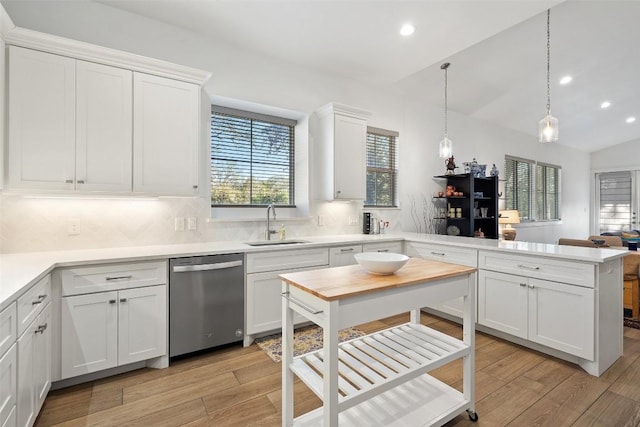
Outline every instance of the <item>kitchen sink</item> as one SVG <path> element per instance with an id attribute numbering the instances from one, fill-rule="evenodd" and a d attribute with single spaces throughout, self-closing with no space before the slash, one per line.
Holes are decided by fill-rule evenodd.
<path id="1" fill-rule="evenodd" d="M 247 245 L 252 246 L 269 246 L 286 245 L 306 243 L 310 243 L 308 241 L 302 240 L 293 240 L 289 239 L 287 240 L 269 240 L 250 242 L 246 242 Z"/>

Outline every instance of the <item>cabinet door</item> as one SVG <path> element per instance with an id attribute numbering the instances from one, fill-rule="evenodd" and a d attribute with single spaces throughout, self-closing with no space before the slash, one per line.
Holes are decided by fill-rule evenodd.
<path id="1" fill-rule="evenodd" d="M 286 271 L 276 271 L 263 273 L 249 274 L 246 277 L 246 330 L 247 335 L 279 329 L 281 328 L 282 310 L 282 298 L 281 294 L 282 282 L 278 275 Z M 294 323 L 300 323 L 307 320 L 298 314 L 294 314 Z M 305 269 L 287 270 L 286 272 L 301 271 L 315 269 L 319 267 L 314 267 Z"/>
<path id="2" fill-rule="evenodd" d="M 19 426 L 32 426 L 37 415 L 36 410 L 35 382 L 34 375 L 34 357 L 35 353 L 34 348 L 37 328 L 35 320 L 27 328 L 18 340 L 18 362 L 17 366 L 18 370 L 17 379 L 17 418 Z"/>
<path id="3" fill-rule="evenodd" d="M 478 302 L 478 323 L 522 338 L 527 338 L 527 278 L 488 271 L 480 270 L 479 275 Z"/>
<path id="4" fill-rule="evenodd" d="M 120 291 L 118 295 L 118 316 L 119 320 L 118 327 L 119 334 L 118 345 L 118 364 L 122 365 L 164 355 L 167 350 L 167 311 L 166 286 L 158 286 L 146 287 Z"/>
<path id="5" fill-rule="evenodd" d="M 594 360 L 595 312 L 595 290 L 590 288 L 568 285 L 543 280 L 529 279 L 529 319 L 528 336 L 530 340 L 588 360 Z"/>
<path id="6" fill-rule="evenodd" d="M 200 89 L 197 85 L 134 72 L 134 110 L 133 114 L 134 138 L 134 192 L 161 194 L 192 195 L 197 194 L 199 134 L 199 101 Z"/>
<path id="7" fill-rule="evenodd" d="M 358 253 L 362 253 L 362 245 L 352 245 L 348 246 L 344 246 L 332 248 L 329 249 L 329 267 L 334 267 L 341 266 L 352 265 L 357 263 L 354 257 L 354 255 Z"/>
<path id="8" fill-rule="evenodd" d="M 77 87 L 76 158 L 76 189 L 82 191 L 130 192 L 132 188 L 132 107 L 133 103 L 132 86 L 132 71 L 83 61 L 77 61 L 76 68 Z"/>
<path id="9" fill-rule="evenodd" d="M 31 188 L 55 190 L 70 190 L 74 189 L 75 169 L 75 60 L 66 57 L 10 46 L 9 51 L 9 123 L 8 166 L 9 187 L 18 188 Z"/>
<path id="10" fill-rule="evenodd" d="M 105 292 L 94 294 L 82 295 L 62 298 L 61 323 L 61 373 L 62 379 L 110 368 L 117 365 L 117 314 L 118 310 L 117 301 L 117 292 Z"/>
<path id="11" fill-rule="evenodd" d="M 0 357 L 0 426 L 7 420 L 14 409 L 17 401 L 16 397 L 17 391 L 17 364 L 16 345 L 14 344 L 5 354 Z"/>
<path id="12" fill-rule="evenodd" d="M 367 131 L 366 120 L 336 115 L 334 125 L 334 195 L 336 199 L 361 200 L 366 199 L 366 155 L 365 157 Z"/>
<path id="13" fill-rule="evenodd" d="M 52 350 L 52 303 L 48 305 L 39 316 L 35 323 L 36 327 L 33 350 L 34 350 L 33 363 L 34 377 L 35 408 L 37 413 L 41 407 L 51 386 Z"/>

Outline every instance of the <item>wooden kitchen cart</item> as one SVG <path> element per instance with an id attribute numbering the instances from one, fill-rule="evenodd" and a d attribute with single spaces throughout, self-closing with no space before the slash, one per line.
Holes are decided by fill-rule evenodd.
<path id="1" fill-rule="evenodd" d="M 281 275 L 283 296 L 282 385 L 283 401 L 282 426 L 411 426 L 442 425 L 466 410 L 473 421 L 477 419 L 474 400 L 475 284 L 475 268 L 429 260 L 411 258 L 404 267 L 392 275 L 381 276 L 368 273 L 358 265 L 353 265 L 319 270 L 295 272 Z M 420 307 L 464 296 L 463 339 L 459 340 L 420 324 Z M 298 313 L 323 328 L 324 349 L 293 358 L 293 313 Z M 338 330 L 400 313 L 411 312 L 409 323 L 338 344 Z M 293 377 L 294 373 L 324 402 L 322 407 L 293 419 Z M 463 393 L 432 377 L 426 373 L 459 358 L 463 360 Z"/>

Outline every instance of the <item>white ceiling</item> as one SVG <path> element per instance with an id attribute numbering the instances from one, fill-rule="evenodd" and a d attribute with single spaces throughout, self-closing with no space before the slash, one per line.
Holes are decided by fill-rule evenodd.
<path id="1" fill-rule="evenodd" d="M 252 1 L 210 0 L 99 0 L 104 4 L 185 28 L 263 55 L 373 84 L 395 86 L 432 104 L 442 105 L 444 76 L 439 64 L 446 61 L 452 64 L 449 70 L 449 108 L 466 115 L 534 135 L 546 108 L 546 8 L 553 6 L 551 16 L 552 114 L 560 119 L 560 143 L 583 150 L 591 151 L 640 138 L 640 50 L 636 44 L 640 39 L 640 1 L 538 0 L 534 1 L 444 0 L 402 1 L 256 0 Z M 398 33 L 400 24 L 412 22 L 417 30 L 411 38 L 402 38 Z M 575 78 L 570 85 L 560 87 L 557 80 L 567 73 Z M 600 111 L 599 104 L 606 99 L 612 102 L 612 108 Z M 625 123 L 625 117 L 636 115 L 639 121 L 630 125 Z"/>

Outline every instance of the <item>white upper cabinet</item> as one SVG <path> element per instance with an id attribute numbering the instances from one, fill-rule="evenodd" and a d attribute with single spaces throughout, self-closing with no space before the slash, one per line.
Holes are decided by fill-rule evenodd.
<path id="1" fill-rule="evenodd" d="M 66 57 L 10 46 L 9 51 L 9 107 L 8 178 L 7 188 L 53 190 L 73 189 L 75 178 L 75 60 Z"/>
<path id="2" fill-rule="evenodd" d="M 149 193 L 164 193 L 180 195 L 195 195 L 198 190 L 198 153 L 200 89 L 197 85 L 135 72 L 134 77 L 134 192 Z"/>
<path id="3" fill-rule="evenodd" d="M 319 124 L 319 136 L 316 146 L 318 193 L 318 200 L 364 200 L 366 196 L 366 153 L 367 119 L 371 113 L 360 109 L 339 104 L 331 103 L 318 110 Z"/>
<path id="4" fill-rule="evenodd" d="M 7 190 L 35 192 L 73 192 L 119 194 L 198 195 L 198 157 L 201 141 L 200 88 L 211 74 L 202 71 L 141 56 L 35 32 L 15 28 L 5 35 L 8 47 L 8 135 L 6 163 L 4 172 Z"/>
<path id="5" fill-rule="evenodd" d="M 76 69 L 77 88 L 76 157 L 76 185 L 78 190 L 121 192 L 132 191 L 132 72 L 128 70 L 77 60 Z"/>

